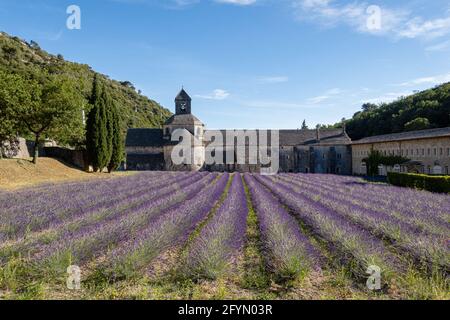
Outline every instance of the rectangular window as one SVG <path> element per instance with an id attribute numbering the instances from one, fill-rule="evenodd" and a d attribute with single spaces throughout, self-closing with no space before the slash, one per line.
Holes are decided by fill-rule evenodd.
<path id="1" fill-rule="evenodd" d="M 422 156 L 426 155 L 425 154 L 425 150 L 423 148 L 422 150 Z"/>
<path id="2" fill-rule="evenodd" d="M 429 147 L 427 151 L 428 152 L 428 156 L 432 155 L 431 154 L 431 150 Z"/>
<path id="3" fill-rule="evenodd" d="M 410 155 L 409 154 L 409 150 L 406 150 L 406 156 Z"/>
<path id="4" fill-rule="evenodd" d="M 440 156 L 443 156 L 443 148 L 440 148 Z"/>
<path id="5" fill-rule="evenodd" d="M 436 157 L 437 153 L 437 148 L 434 148 L 434 154 Z"/>

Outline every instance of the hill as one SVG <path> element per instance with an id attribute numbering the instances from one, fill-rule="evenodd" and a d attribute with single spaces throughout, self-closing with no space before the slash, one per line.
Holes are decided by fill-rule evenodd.
<path id="1" fill-rule="evenodd" d="M 356 140 L 370 136 L 433 128 L 450 127 L 450 83 L 446 83 L 435 87 L 406 97 L 402 97 L 394 102 L 378 104 L 364 104 L 361 111 L 355 113 L 353 117 L 346 121 L 347 131 L 352 140 Z M 335 125 L 338 126 L 343 124 L 341 123 Z"/>
<path id="2" fill-rule="evenodd" d="M 76 181 L 99 178 L 110 179 L 119 176 L 128 175 L 129 173 L 118 172 L 112 175 L 104 173 L 87 173 L 79 169 L 68 166 L 62 162 L 54 159 L 42 157 L 36 166 L 31 161 L 23 159 L 4 159 L 0 160 L 0 192 L 4 190 L 15 190 L 21 188 L 29 187 L 41 184 L 46 184 L 59 182 Z"/>
<path id="3" fill-rule="evenodd" d="M 66 61 L 61 55 L 52 55 L 41 49 L 37 43 L 33 41 L 27 42 L 17 37 L 13 37 L 3 32 L 0 32 L 0 69 L 9 73 L 14 73 L 22 75 L 27 75 L 31 74 L 44 77 L 47 74 L 61 74 L 73 79 L 78 93 L 83 97 L 85 114 L 88 113 L 90 107 L 88 100 L 92 90 L 93 79 L 96 72 L 89 65 Z M 171 116 L 171 112 L 156 102 L 140 94 L 129 81 L 118 81 L 110 79 L 107 75 L 100 75 L 118 105 L 121 118 L 121 124 L 124 131 L 128 128 L 155 127 L 161 127 L 165 120 Z M 75 137 L 71 136 L 71 141 L 64 141 L 73 145 L 82 144 L 84 137 L 83 130 L 79 130 L 79 134 Z M 80 120 L 82 117 L 81 108 L 80 110 Z"/>

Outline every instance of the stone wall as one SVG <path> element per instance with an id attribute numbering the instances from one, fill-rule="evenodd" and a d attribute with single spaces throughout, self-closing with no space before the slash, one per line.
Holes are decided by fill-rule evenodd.
<path id="1" fill-rule="evenodd" d="M 325 173 L 349 175 L 352 173 L 351 147 L 346 145 L 327 146 L 325 145 L 317 145 L 313 146 L 296 146 L 295 153 L 296 164 L 293 172 L 308 173 Z"/>
<path id="2" fill-rule="evenodd" d="M 85 170 L 87 164 L 86 153 L 82 150 L 75 150 L 59 147 L 44 147 L 42 156 L 44 156 L 59 159 L 69 164 L 79 168 Z"/>
<path id="3" fill-rule="evenodd" d="M 362 160 L 368 156 L 372 148 L 379 151 L 388 156 L 391 155 L 401 156 L 419 162 L 419 173 L 434 174 L 440 166 L 442 174 L 450 174 L 449 168 L 450 166 L 450 137 L 439 137 L 441 138 L 422 139 L 401 141 L 389 142 L 383 142 L 368 144 L 353 144 L 352 149 L 353 174 L 365 174 Z M 384 174 L 395 169 L 391 168 L 386 168 L 383 172 Z M 406 167 L 402 166 L 402 171 L 406 171 Z"/>

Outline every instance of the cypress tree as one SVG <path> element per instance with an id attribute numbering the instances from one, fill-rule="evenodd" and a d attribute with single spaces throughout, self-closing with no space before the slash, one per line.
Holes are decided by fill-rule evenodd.
<path id="1" fill-rule="evenodd" d="M 118 111 L 117 106 L 113 103 L 111 108 L 112 112 L 113 125 L 112 146 L 112 154 L 110 162 L 108 165 L 108 170 L 110 173 L 118 168 L 123 160 L 124 152 L 124 143 L 121 129 L 120 124 L 120 120 Z"/>
<path id="2" fill-rule="evenodd" d="M 115 109 L 114 103 L 110 96 L 110 95 L 106 89 L 103 89 L 102 95 L 104 103 L 105 113 L 106 135 L 105 157 L 104 158 L 103 168 L 108 166 L 111 160 L 112 155 L 113 151 L 113 146 L 114 124 L 114 112 L 115 114 L 114 107 Z"/>
<path id="3" fill-rule="evenodd" d="M 86 146 L 90 164 L 93 166 L 94 172 L 100 171 L 109 163 L 108 152 L 108 141 L 107 122 L 106 105 L 104 89 L 96 74 L 94 78 L 93 89 L 90 101 L 92 107 L 88 115 L 87 123 L 86 142 Z"/>

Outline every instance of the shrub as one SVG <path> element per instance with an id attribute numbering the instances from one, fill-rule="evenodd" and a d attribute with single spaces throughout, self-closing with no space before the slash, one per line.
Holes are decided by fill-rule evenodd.
<path id="1" fill-rule="evenodd" d="M 390 172 L 388 175 L 388 181 L 393 185 L 412 188 L 427 190 L 432 192 L 443 193 L 450 193 L 450 176 L 433 176 L 421 174 L 400 173 Z"/>

